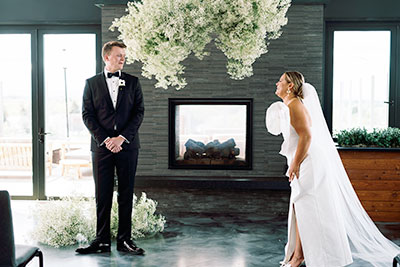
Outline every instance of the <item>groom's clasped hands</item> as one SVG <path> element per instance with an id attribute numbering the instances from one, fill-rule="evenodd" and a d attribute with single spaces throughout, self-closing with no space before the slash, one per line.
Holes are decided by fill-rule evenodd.
<path id="1" fill-rule="evenodd" d="M 113 153 L 117 153 L 121 151 L 122 149 L 122 144 L 125 140 L 123 137 L 119 136 L 115 137 L 113 137 L 106 140 L 105 142 L 106 148 L 110 150 Z"/>

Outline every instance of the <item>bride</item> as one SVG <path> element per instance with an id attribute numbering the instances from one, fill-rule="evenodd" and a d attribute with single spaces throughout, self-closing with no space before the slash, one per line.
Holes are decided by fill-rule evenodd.
<path id="1" fill-rule="evenodd" d="M 306 267 L 327 267 L 352 265 L 350 266 L 374 266 L 385 267 L 390 266 L 393 258 L 400 252 L 400 248 L 383 236 L 369 217 L 361 205 L 345 171 L 326 124 L 315 88 L 311 85 L 305 82 L 302 74 L 298 72 L 285 72 L 276 84 L 276 93 L 284 102 L 275 102 L 268 108 L 266 116 L 266 124 L 269 132 L 275 135 L 282 133 L 284 140 L 282 144 L 280 153 L 286 157 L 289 168 L 286 174 L 289 178 L 291 189 L 290 203 L 288 219 L 288 241 L 285 248 L 285 257 L 281 264 L 285 267 L 298 267 L 305 261 Z"/>

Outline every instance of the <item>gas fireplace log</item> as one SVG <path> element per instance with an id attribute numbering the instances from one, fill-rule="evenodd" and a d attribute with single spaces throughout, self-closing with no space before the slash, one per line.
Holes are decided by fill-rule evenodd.
<path id="1" fill-rule="evenodd" d="M 221 151 L 221 157 L 224 158 L 235 158 L 235 156 L 239 155 L 239 148 L 235 148 L 236 144 L 233 138 L 232 138 L 228 140 L 220 145 L 219 144 L 219 148 Z"/>
<path id="2" fill-rule="evenodd" d="M 206 150 L 210 148 L 213 148 L 217 147 L 221 144 L 218 139 L 217 139 L 213 141 L 208 143 L 205 147 L 205 151 Z"/>
<path id="3" fill-rule="evenodd" d="M 235 147 L 236 144 L 233 138 L 232 138 L 220 144 L 219 140 L 215 140 L 205 145 L 201 142 L 196 141 L 189 139 L 185 144 L 186 148 L 186 152 L 184 154 L 184 160 L 193 159 L 207 158 L 216 159 L 226 158 L 231 159 L 235 159 L 235 157 L 239 155 L 240 149 Z"/>
<path id="4" fill-rule="evenodd" d="M 191 139 L 189 139 L 185 144 L 187 151 L 189 150 L 193 151 L 197 153 L 203 153 L 205 151 L 205 147 L 204 143 L 195 141 Z"/>
<path id="5" fill-rule="evenodd" d="M 214 158 L 235 158 L 235 156 L 239 155 L 239 148 L 235 148 L 236 144 L 233 138 L 232 138 L 220 144 L 219 140 L 214 140 L 214 141 L 207 144 L 205 152 L 207 157 Z"/>
<path id="6" fill-rule="evenodd" d="M 202 158 L 202 154 L 195 152 L 192 150 L 187 150 L 184 154 L 184 158 L 185 160 L 192 159 L 198 159 Z"/>
<path id="7" fill-rule="evenodd" d="M 233 138 L 230 139 L 224 142 L 220 145 L 220 148 L 224 149 L 225 148 L 233 148 L 237 145 L 236 144 Z"/>
<path id="8" fill-rule="evenodd" d="M 219 158 L 221 157 L 220 152 L 218 148 L 220 144 L 219 140 L 215 140 L 213 141 L 208 143 L 205 147 L 205 153 L 206 157 L 211 158 Z"/>
<path id="9" fill-rule="evenodd" d="M 184 154 L 184 159 L 197 159 L 202 158 L 203 154 L 205 150 L 205 146 L 204 143 L 195 141 L 191 139 L 190 139 L 185 143 L 186 151 Z"/>

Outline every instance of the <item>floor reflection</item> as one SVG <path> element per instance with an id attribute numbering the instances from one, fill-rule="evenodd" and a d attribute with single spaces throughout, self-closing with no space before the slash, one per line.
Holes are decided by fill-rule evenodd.
<path id="1" fill-rule="evenodd" d="M 73 267 L 84 266 L 96 266 L 177 267 L 259 267 L 279 266 L 279 261 L 282 260 L 287 231 L 287 217 L 289 192 L 283 191 L 207 190 L 203 189 L 135 188 L 136 195 L 146 192 L 148 197 L 158 201 L 158 212 L 166 216 L 167 224 L 164 232 L 147 239 L 140 240 L 136 242 L 147 251 L 145 256 L 132 256 L 116 251 L 115 243 L 112 244 L 112 252 L 108 254 L 94 255 L 74 255 L 76 246 L 59 249 L 53 248 L 39 244 L 44 253 L 45 266 L 69 266 Z M 20 243 L 32 242 L 27 234 L 34 226 L 33 218 L 27 215 L 35 201 L 20 201 L 14 200 L 12 203 L 16 241 Z M 390 224 L 386 223 L 377 225 L 385 235 L 400 245 L 400 223 Z"/>

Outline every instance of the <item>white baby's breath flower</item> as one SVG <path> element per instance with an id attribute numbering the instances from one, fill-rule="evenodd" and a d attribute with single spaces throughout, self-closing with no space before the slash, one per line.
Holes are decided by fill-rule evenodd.
<path id="1" fill-rule="evenodd" d="M 96 220 L 94 200 L 89 200 L 82 198 L 75 198 L 67 197 L 56 201 L 50 201 L 43 203 L 39 203 L 33 212 L 37 224 L 32 235 L 35 240 L 53 247 L 59 247 L 73 245 L 77 243 L 84 244 L 95 238 Z M 165 217 L 159 214 L 155 214 L 157 203 L 153 200 L 148 198 L 143 192 L 139 201 L 134 194 L 133 204 L 132 223 L 132 238 L 141 238 L 151 236 L 164 230 L 165 222 Z M 116 237 L 118 229 L 118 212 L 117 197 L 114 197 L 111 215 L 111 233 L 113 238 Z"/>
<path id="2" fill-rule="evenodd" d="M 120 33 L 119 37 L 127 46 L 127 64 L 137 61 L 143 62 L 142 75 L 150 79 L 154 77 L 157 81 L 156 86 L 167 89 L 171 85 L 179 89 L 184 88 L 187 83 L 183 77 L 184 69 L 182 62 L 192 53 L 200 60 L 209 53 L 204 51 L 205 46 L 212 41 L 211 33 L 215 33 L 216 37 L 215 41 L 216 45 L 228 58 L 227 69 L 228 74 L 234 79 L 242 79 L 252 75 L 252 65 L 254 61 L 267 51 L 266 39 L 277 39 L 281 33 L 281 27 L 287 23 L 286 13 L 292 0 L 161 0 L 157 1 L 151 0 L 143 0 L 139 2 L 128 2 L 126 15 L 114 20 L 110 28 L 113 31 L 116 27 Z"/>

